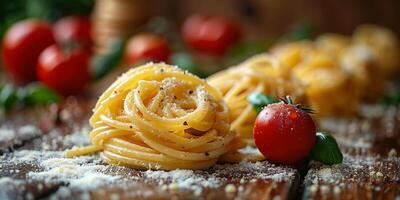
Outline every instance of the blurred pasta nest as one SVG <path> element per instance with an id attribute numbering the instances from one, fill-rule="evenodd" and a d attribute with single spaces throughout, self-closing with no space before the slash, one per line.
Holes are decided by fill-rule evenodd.
<path id="1" fill-rule="evenodd" d="M 232 112 L 232 128 L 238 132 L 241 136 L 251 141 L 253 124 L 257 114 L 246 98 L 255 91 L 277 96 L 291 95 L 296 102 L 309 106 L 317 112 L 318 116 L 354 114 L 362 100 L 376 100 L 381 93 L 386 82 L 399 72 L 400 59 L 400 50 L 398 38 L 390 31 L 381 27 L 370 25 L 362 25 L 357 28 L 352 36 L 346 36 L 338 34 L 325 34 L 320 36 L 314 41 L 302 41 L 280 44 L 272 48 L 268 54 L 261 54 L 250 58 L 238 65 L 231 67 L 208 78 L 208 82 L 222 92 L 226 101 Z"/>
<path id="2" fill-rule="evenodd" d="M 239 136 L 252 144 L 252 139 L 253 125 L 257 114 L 253 107 L 248 102 L 248 96 L 254 92 L 259 92 L 276 95 L 277 96 L 283 96 L 289 92 L 295 100 L 301 100 L 303 91 L 300 88 L 296 86 L 295 82 L 286 81 L 287 69 L 275 58 L 267 54 L 261 54 L 253 57 L 238 65 L 219 72 L 213 75 L 207 79 L 209 84 L 217 88 L 222 92 L 224 99 L 231 111 L 232 125 L 232 129 L 236 131 Z"/>

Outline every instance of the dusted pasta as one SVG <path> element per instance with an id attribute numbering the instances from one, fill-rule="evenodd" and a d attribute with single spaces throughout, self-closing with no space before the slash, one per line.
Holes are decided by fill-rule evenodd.
<path id="1" fill-rule="evenodd" d="M 289 69 L 285 68 L 285 66 L 280 64 L 278 60 L 267 54 L 261 54 L 250 58 L 241 64 L 215 74 L 207 79 L 208 83 L 221 91 L 227 104 L 231 111 L 232 120 L 232 129 L 248 144 L 253 144 L 253 125 L 257 114 L 253 108 L 248 102 L 248 96 L 254 92 L 259 92 L 271 94 L 278 96 L 283 96 L 290 93 L 296 100 L 301 97 L 302 91 L 291 82 L 285 80 Z"/>
<path id="2" fill-rule="evenodd" d="M 358 27 L 355 31 L 353 35 L 353 39 L 355 44 L 364 46 L 372 51 L 372 56 L 376 61 L 376 68 L 374 76 L 378 75 L 386 79 L 394 77 L 399 71 L 400 65 L 400 41 L 394 33 L 388 29 L 378 26 L 365 24 Z"/>
<path id="3" fill-rule="evenodd" d="M 151 63 L 130 70 L 118 78 L 100 97 L 94 109 L 94 113 L 90 119 L 90 124 L 93 129 L 90 134 L 92 145 L 85 147 L 71 149 L 65 154 L 70 157 L 101 151 L 104 158 L 108 163 L 118 164 L 143 169 L 164 169 L 169 170 L 178 168 L 191 169 L 203 169 L 214 165 L 220 157 L 233 149 L 236 143 L 235 135 L 230 129 L 230 116 L 228 108 L 224 102 L 220 93 L 201 79 L 172 66 L 164 64 L 155 64 Z"/>
<path id="4" fill-rule="evenodd" d="M 354 82 L 354 78 L 351 74 L 347 73 L 340 67 L 339 62 L 330 55 L 318 50 L 312 50 L 303 59 L 292 71 L 294 77 L 301 83 L 300 85 L 304 88 L 306 99 L 306 104 L 315 110 L 320 115 L 343 115 L 350 114 L 355 112 L 359 103 L 360 97 L 360 93 Z"/>
<path id="5" fill-rule="evenodd" d="M 315 43 L 314 41 L 316 48 L 317 48 L 326 53 L 335 57 L 340 57 L 340 53 L 345 49 L 351 45 L 351 37 L 338 34 L 330 33 L 326 33 L 316 38 Z"/>
<path id="6" fill-rule="evenodd" d="M 273 47 L 268 54 L 262 54 L 251 57 L 242 63 L 217 73 L 208 78 L 209 83 L 220 90 L 232 113 L 232 129 L 236 131 L 240 137 L 252 145 L 253 124 L 257 114 L 248 101 L 248 96 L 254 92 L 260 92 L 271 95 L 280 96 L 290 95 L 298 102 L 310 107 L 320 116 L 341 115 L 353 114 L 358 111 L 358 106 L 363 99 L 373 100 L 378 97 L 386 80 L 398 71 L 400 61 L 399 48 L 396 36 L 388 30 L 380 27 L 369 25 L 363 25 L 358 28 L 352 36 L 346 36 L 338 34 L 325 34 L 320 36 L 314 41 L 307 40 L 280 44 Z"/>

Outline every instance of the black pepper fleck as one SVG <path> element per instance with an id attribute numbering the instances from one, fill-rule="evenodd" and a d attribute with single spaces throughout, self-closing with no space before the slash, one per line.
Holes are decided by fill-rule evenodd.
<path id="1" fill-rule="evenodd" d="M 189 94 L 193 94 L 193 90 L 189 90 Z"/>
<path id="2" fill-rule="evenodd" d="M 205 155 L 207 156 L 211 155 L 207 152 L 205 152 Z"/>
<path id="3" fill-rule="evenodd" d="M 183 125 L 187 126 L 185 125 L 187 125 L 189 124 L 185 121 L 184 120 Z"/>

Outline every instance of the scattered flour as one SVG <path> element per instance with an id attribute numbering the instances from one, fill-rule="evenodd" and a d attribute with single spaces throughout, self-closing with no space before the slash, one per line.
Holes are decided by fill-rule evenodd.
<path id="1" fill-rule="evenodd" d="M 237 179 L 238 182 L 253 182 L 267 180 L 272 180 L 277 182 L 294 180 L 296 171 L 294 169 L 274 165 L 268 162 L 257 162 L 253 163 L 247 162 L 242 162 L 237 164 L 232 164 L 216 165 L 209 170 L 211 171 L 191 170 L 183 170 L 179 169 L 170 171 L 155 171 L 149 170 L 144 173 L 145 179 L 155 182 L 167 189 L 173 190 L 182 189 L 187 189 L 192 190 L 195 194 L 200 195 L 205 188 L 215 188 L 220 187 L 227 183 L 227 178 L 233 179 Z"/>
<path id="2" fill-rule="evenodd" d="M 18 141 L 32 138 L 40 133 L 40 130 L 34 126 L 32 125 L 25 125 L 17 128 L 13 128 L 4 126 L 0 127 L 0 142 L 8 142 L 14 140 Z"/>
<path id="3" fill-rule="evenodd" d="M 167 171 L 153 171 L 149 170 L 144 173 L 146 179 L 155 181 L 162 185 L 165 183 L 170 182 L 168 188 L 173 190 L 178 189 L 188 189 L 193 190 L 196 194 L 200 195 L 204 188 L 215 188 L 221 186 L 221 179 L 213 176 L 206 176 L 196 173 L 191 170 L 181 170 L 177 170 Z"/>
<path id="4" fill-rule="evenodd" d="M 72 134 L 68 135 L 66 135 L 63 139 L 63 145 L 66 146 L 83 146 L 88 145 L 90 144 L 89 135 L 88 137 L 91 128 L 90 127 L 89 125 L 86 125 L 79 128 L 73 128 L 76 130 L 73 130 Z"/>
<path id="5" fill-rule="evenodd" d="M 39 163 L 39 166 L 43 168 L 43 171 L 33 172 L 29 172 L 27 176 L 34 180 L 42 180 L 48 183 L 54 182 L 56 183 L 60 182 L 67 183 L 72 187 L 77 187 L 81 189 L 89 189 L 94 188 L 110 183 L 114 182 L 122 177 L 117 176 L 109 175 L 102 172 L 107 170 L 107 166 L 96 163 L 93 157 L 85 156 L 81 156 L 83 157 L 73 158 L 73 159 L 61 157 L 49 158 L 42 159 Z M 63 152 L 58 152 L 58 154 L 64 156 Z"/>
<path id="6" fill-rule="evenodd" d="M 260 180 L 264 180 L 285 181 L 292 180 L 295 178 L 296 170 L 285 166 L 280 166 L 267 162 L 253 162 L 255 163 L 247 162 L 242 162 L 237 164 L 232 164 L 216 165 L 211 169 L 215 170 L 215 173 L 221 176 L 230 176 L 235 175 L 246 180 L 255 179 Z"/>
<path id="7" fill-rule="evenodd" d="M 15 180 L 9 177 L 3 177 L 1 178 L 0 179 L 0 199 L 5 200 L 10 199 L 10 197 L 13 192 L 13 191 L 17 191 L 21 189 L 23 189 L 24 188 L 20 186 L 23 185 L 23 181 L 17 180 Z"/>
<path id="8" fill-rule="evenodd" d="M 59 190 L 51 197 L 69 197 L 77 191 L 83 195 L 78 198 L 89 198 L 89 192 L 94 189 L 97 189 L 105 185 L 111 185 L 129 192 L 129 184 L 143 184 L 143 181 L 151 185 L 155 184 L 159 186 L 158 192 L 168 190 L 188 190 L 199 196 L 208 188 L 224 188 L 228 182 L 228 178 L 241 183 L 254 183 L 258 181 L 267 180 L 282 181 L 295 179 L 296 170 L 288 167 L 274 165 L 268 162 L 258 162 L 254 163 L 244 162 L 233 164 L 216 165 L 208 170 L 184 170 L 180 169 L 169 171 L 153 170 L 139 171 L 119 166 L 114 166 L 103 164 L 99 156 L 82 156 L 70 159 L 64 157 L 64 151 L 49 151 L 21 150 L 6 154 L 2 157 L 8 162 L 5 168 L 10 169 L 14 171 L 19 168 L 10 168 L 10 166 L 27 166 L 27 164 L 34 166 L 26 175 L 27 180 L 38 181 L 37 190 L 43 190 L 43 185 L 60 185 Z M 131 195 L 151 196 L 149 189 L 141 191 L 136 191 Z M 12 181 L 18 181 L 18 179 L 5 178 L 0 180 L 0 185 Z M 229 191 L 234 191 L 230 186 L 228 188 Z"/>
<path id="9" fill-rule="evenodd" d="M 259 149 L 254 147 L 248 146 L 244 147 L 246 148 L 239 149 L 239 152 L 245 154 L 260 154 L 262 153 L 258 150 Z"/>
<path id="10" fill-rule="evenodd" d="M 347 154 L 344 154 L 344 160 L 342 164 L 329 166 L 318 163 L 312 163 L 311 168 L 308 172 L 305 178 L 305 183 L 312 183 L 307 186 L 311 196 L 315 195 L 318 190 L 319 192 L 326 196 L 328 193 L 332 193 L 332 195 L 336 196 L 340 195 L 342 189 L 349 189 L 347 187 L 363 187 L 378 188 L 386 183 L 398 183 L 400 180 L 400 174 L 397 172 L 400 171 L 400 158 L 394 157 L 364 156 L 355 156 Z M 360 184 L 362 186 L 355 186 Z"/>
<path id="11" fill-rule="evenodd" d="M 15 132 L 14 130 L 5 128 L 0 128 L 0 142 L 4 142 L 12 140 L 14 138 L 15 138 L 16 133 Z"/>

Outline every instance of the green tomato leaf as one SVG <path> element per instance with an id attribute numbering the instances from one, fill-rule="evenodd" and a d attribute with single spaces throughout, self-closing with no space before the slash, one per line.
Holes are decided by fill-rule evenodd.
<path id="1" fill-rule="evenodd" d="M 196 64 L 194 58 L 190 55 L 186 53 L 180 52 L 182 53 L 176 53 L 171 56 L 171 60 L 172 64 L 176 65 L 180 68 L 198 76 L 201 78 L 205 78 L 211 75 L 195 66 L 197 65 Z"/>
<path id="2" fill-rule="evenodd" d="M 312 150 L 311 155 L 312 159 L 315 160 L 319 161 L 325 164 L 330 165 L 342 163 L 343 159 L 343 156 L 335 139 L 330 135 L 326 133 L 318 132 L 316 136 L 316 143 Z"/>
<path id="3" fill-rule="evenodd" d="M 45 86 L 38 83 L 32 83 L 30 84 L 24 88 L 20 88 L 18 91 L 18 95 L 21 100 L 27 105 L 44 105 L 59 102 L 61 98 L 60 97 L 56 92 L 52 90 Z"/>
<path id="4" fill-rule="evenodd" d="M 261 112 L 263 108 L 269 104 L 280 102 L 279 101 L 275 96 L 263 94 L 264 93 L 252 93 L 248 98 L 249 103 L 251 104 L 256 111 L 257 113 Z"/>
<path id="5" fill-rule="evenodd" d="M 126 42 L 126 40 L 121 38 L 115 40 L 112 44 L 109 52 L 103 55 L 99 55 L 94 57 L 91 62 L 91 73 L 94 80 L 98 80 L 105 76 L 107 74 L 118 66 L 122 60 L 123 55 Z"/>
<path id="6" fill-rule="evenodd" d="M 0 107 L 1 107 L 6 110 L 10 109 L 11 108 L 16 104 L 18 103 L 18 99 L 16 93 L 14 89 L 11 85 L 7 84 L 8 85 L 3 86 L 0 91 Z"/>

